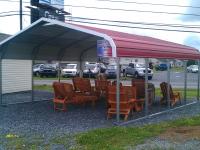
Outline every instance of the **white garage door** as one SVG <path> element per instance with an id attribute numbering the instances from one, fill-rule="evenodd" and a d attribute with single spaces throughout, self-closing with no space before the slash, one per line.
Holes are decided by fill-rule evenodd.
<path id="1" fill-rule="evenodd" d="M 3 60 L 2 61 L 2 92 L 3 94 L 8 93 L 18 92 L 22 91 L 26 91 L 31 90 L 32 86 L 32 61 L 30 60 L 23 60 L 5 59 Z"/>

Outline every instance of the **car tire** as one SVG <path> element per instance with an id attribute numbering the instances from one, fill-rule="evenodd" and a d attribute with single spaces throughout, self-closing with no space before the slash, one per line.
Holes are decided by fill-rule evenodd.
<path id="1" fill-rule="evenodd" d="M 37 77 L 41 76 L 40 75 L 39 72 L 36 72 L 35 75 Z"/>
<path id="2" fill-rule="evenodd" d="M 135 71 L 134 78 L 138 79 L 139 77 L 139 76 L 138 72 L 136 72 Z"/>

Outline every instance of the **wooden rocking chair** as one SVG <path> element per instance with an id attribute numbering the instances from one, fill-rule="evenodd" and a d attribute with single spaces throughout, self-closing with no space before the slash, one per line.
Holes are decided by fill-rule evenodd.
<path id="1" fill-rule="evenodd" d="M 181 102 L 181 99 L 180 92 L 173 92 L 171 85 L 169 85 L 170 100 L 170 105 L 173 106 L 178 102 L 182 103 Z M 160 85 L 162 95 L 164 96 L 162 98 L 161 96 L 160 103 L 163 104 L 167 104 L 167 92 L 168 84 L 166 82 L 162 82 Z"/>
<path id="2" fill-rule="evenodd" d="M 124 115 L 124 119 L 125 121 L 127 120 L 130 113 L 134 106 L 135 99 L 134 101 L 133 99 L 131 100 L 129 99 L 127 94 L 123 88 L 122 86 L 120 89 L 120 115 Z M 108 119 L 111 118 L 112 115 L 117 114 L 117 110 L 116 105 L 117 107 L 116 98 L 116 86 L 108 86 L 108 99 L 109 107 L 107 113 L 107 117 Z"/>

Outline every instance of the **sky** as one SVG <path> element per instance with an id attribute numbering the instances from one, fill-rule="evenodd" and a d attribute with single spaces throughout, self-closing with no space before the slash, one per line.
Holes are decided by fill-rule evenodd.
<path id="1" fill-rule="evenodd" d="M 184 7 L 167 6 L 153 5 L 142 4 L 126 3 L 114 2 L 95 0 L 65 0 L 65 5 L 73 5 L 71 6 L 65 6 L 64 9 L 72 14 L 69 20 L 80 21 L 95 22 L 90 20 L 86 20 L 74 19 L 77 17 L 98 19 L 118 21 L 125 21 L 134 22 L 127 24 L 123 24 L 118 22 L 113 24 L 120 26 L 120 25 L 133 26 L 131 28 L 108 26 L 104 25 L 86 24 L 87 25 L 115 30 L 128 33 L 149 36 L 165 40 L 187 45 L 194 47 L 200 50 L 200 33 L 185 32 L 181 32 L 156 30 L 152 30 L 133 28 L 133 27 L 152 28 L 161 28 L 161 27 L 155 26 L 139 25 L 133 23 L 135 22 L 151 23 L 174 24 L 180 24 L 186 26 L 199 26 L 199 28 L 182 28 L 178 27 L 174 28 L 170 27 L 162 27 L 162 28 L 169 30 L 184 30 L 195 31 L 200 32 L 200 16 L 188 15 L 181 15 L 184 14 L 200 14 L 200 8 Z M 19 16 L 17 15 L 13 16 L 1 17 L 6 14 L 2 12 L 13 11 L 17 12 L 10 12 L 10 14 L 18 14 L 19 8 L 19 2 L 9 2 L 12 1 L 20 1 L 18 0 L 11 0 L 7 1 L 3 0 L 0 0 L 0 28 L 0 32 L 10 34 L 16 34 L 19 30 Z M 116 1 L 120 1 L 146 3 L 164 4 L 169 5 L 174 5 L 191 6 L 200 7 L 200 1 L 196 0 L 113 0 Z M 122 11 L 99 9 L 91 9 L 87 8 L 73 7 L 74 6 L 101 7 L 105 7 L 115 9 L 136 10 L 161 12 L 176 13 L 176 14 L 153 13 L 129 11 Z M 26 14 L 30 14 L 27 6 L 30 6 L 29 1 L 31 0 L 23 0 L 23 13 Z M 23 17 L 23 26 L 24 28 L 30 25 L 30 18 L 28 15 Z M 108 22 L 99 22 L 95 21 L 96 23 L 100 23 L 109 24 Z"/>

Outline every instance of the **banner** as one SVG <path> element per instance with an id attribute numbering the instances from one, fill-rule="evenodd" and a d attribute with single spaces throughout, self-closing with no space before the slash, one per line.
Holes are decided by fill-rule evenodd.
<path id="1" fill-rule="evenodd" d="M 97 56 L 100 57 L 112 57 L 112 48 L 107 40 L 97 40 Z"/>

